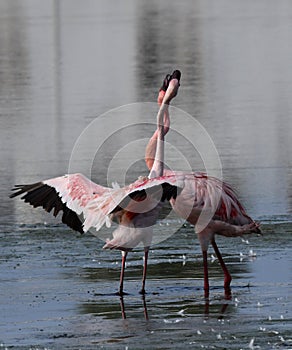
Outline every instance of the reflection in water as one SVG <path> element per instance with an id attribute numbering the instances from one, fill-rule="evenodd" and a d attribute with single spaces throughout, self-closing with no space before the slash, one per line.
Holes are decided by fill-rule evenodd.
<path id="1" fill-rule="evenodd" d="M 85 348 L 128 346 L 150 348 L 165 346 L 203 347 L 246 348 L 249 344 L 263 348 L 291 348 L 291 269 L 291 224 L 292 180 L 291 164 L 292 96 L 291 39 L 292 8 L 289 0 L 279 2 L 227 0 L 213 1 L 124 1 L 119 3 L 107 1 L 19 1 L 1 0 L 0 5 L 0 109 L 1 175 L 0 179 L 1 255 L 1 322 L 0 343 L 10 347 L 51 346 L 52 342 L 59 348 Z M 176 68 L 182 71 L 181 90 L 175 104 L 192 115 L 202 123 L 215 143 L 223 165 L 224 178 L 235 187 L 247 210 L 252 216 L 263 221 L 264 237 L 251 237 L 249 245 L 236 240 L 220 242 L 233 278 L 232 289 L 233 299 L 227 302 L 222 297 L 222 275 L 216 261 L 210 264 L 213 298 L 209 302 L 207 319 L 202 286 L 202 270 L 199 249 L 192 230 L 187 227 L 172 240 L 154 248 L 150 256 L 148 291 L 145 302 L 137 295 L 142 263 L 139 250 L 129 261 L 126 285 L 129 295 L 124 299 L 125 323 L 121 319 L 121 306 L 117 297 L 107 298 L 94 294 L 99 291 L 107 295 L 114 292 L 119 271 L 116 264 L 120 256 L 101 251 L 102 243 L 90 236 L 78 237 L 60 226 L 38 225 L 51 218 L 42 212 L 37 215 L 29 207 L 8 199 L 11 187 L 16 183 L 28 183 L 66 173 L 72 148 L 79 135 L 94 118 L 112 108 L 132 102 L 155 101 L 162 75 Z M 96 179 L 100 184 L 106 177 L 106 163 L 129 138 L 121 132 L 105 146 L 94 169 Z M 167 140 L 182 148 L 194 169 L 201 170 L 201 165 L 192 152 L 171 134 Z M 246 256 L 249 248 L 257 252 L 256 260 L 241 259 L 240 251 Z M 137 123 L 153 117 L 137 114 Z M 86 157 L 85 152 L 80 159 L 80 172 Z M 142 162 L 137 164 L 137 173 L 144 170 Z M 144 137 L 153 130 L 139 130 Z M 222 312 L 226 324 L 217 321 Z M 145 322 L 144 315 L 146 305 L 149 321 Z M 107 133 L 102 122 L 99 130 Z M 228 310 L 220 310 L 225 303 Z M 170 345 L 170 338 L 177 341 Z"/>
<path id="2" fill-rule="evenodd" d="M 145 319 L 146 320 L 148 321 L 149 319 L 147 307 L 146 298 L 144 294 L 141 298 L 143 303 L 143 311 Z M 126 319 L 126 311 L 125 307 L 124 298 L 122 297 L 120 297 L 121 314 L 123 319 Z M 223 304 L 219 312 L 218 320 L 219 319 L 223 319 L 223 316 L 229 305 L 229 304 L 225 303 L 227 304 Z M 208 316 L 210 311 L 210 303 L 208 298 L 205 302 L 204 309 L 203 307 L 205 316 Z M 186 311 L 182 310 L 179 313 L 182 317 Z M 201 312 L 196 311 L 196 315 L 200 314 Z M 231 297 L 228 297 L 228 299 L 231 299 Z"/>
<path id="3" fill-rule="evenodd" d="M 6 321 L 0 327 L 12 344 L 16 333 L 23 337 L 22 344 L 27 339 L 50 339 L 53 335 L 55 340 L 65 338 L 68 346 L 69 339 L 94 342 L 109 341 L 119 339 L 134 345 L 149 332 L 154 332 L 152 341 L 156 344 L 163 340 L 168 341 L 165 332 L 169 335 L 179 331 L 176 336 L 179 343 L 185 341 L 185 336 L 194 341 L 203 341 L 207 343 L 216 339 L 216 335 L 224 334 L 224 342 L 237 339 L 240 344 L 249 343 L 248 337 L 256 335 L 259 339 L 258 330 L 260 326 L 267 329 L 267 333 L 263 333 L 262 343 L 269 330 L 280 332 L 284 339 L 288 337 L 287 329 L 289 321 L 288 315 L 290 310 L 289 291 L 290 271 L 282 267 L 284 261 L 289 267 L 291 242 L 290 238 L 291 224 L 281 225 L 266 225 L 265 228 L 268 233 L 261 238 L 249 237 L 249 244 L 240 240 L 222 240 L 223 251 L 233 275 L 232 291 L 233 295 L 232 300 L 225 300 L 223 296 L 222 275 L 221 270 L 215 259 L 210 265 L 211 299 L 206 302 L 203 296 L 201 256 L 199 247 L 192 239 L 193 231 L 191 227 L 185 227 L 183 232 L 174 238 L 168 240 L 151 251 L 147 289 L 145 304 L 138 292 L 141 278 L 142 251 L 134 251 L 128 259 L 126 289 L 129 294 L 123 299 L 124 305 L 121 305 L 119 296 L 114 295 L 118 282 L 120 256 L 119 252 L 110 252 L 101 250 L 103 244 L 90 235 L 80 237 L 60 227 L 26 225 L 2 227 L 0 254 L 3 258 L 0 262 L 3 287 L 0 298 L 2 315 Z M 251 260 L 247 257 L 251 246 L 258 258 Z M 238 251 L 234 253 L 234 243 Z M 188 250 L 191 241 L 192 251 Z M 210 329 L 217 330 L 214 335 Z M 279 236 L 283 245 L 279 245 Z M 122 324 L 122 317 L 126 318 Z"/>
<path id="4" fill-rule="evenodd" d="M 29 208 L 24 211 L 7 199 L 9 189 L 15 182 L 24 181 L 29 182 L 66 173 L 72 147 L 82 131 L 95 116 L 120 105 L 138 101 L 154 101 L 164 73 L 180 67 L 183 74 L 181 92 L 176 101 L 177 105 L 197 118 L 207 130 L 216 144 L 223 164 L 224 175 L 229 182 L 236 187 L 252 216 L 261 217 L 274 214 L 285 215 L 290 213 L 291 156 L 288 151 L 291 147 L 291 75 L 289 68 L 290 47 L 286 45 L 289 35 L 290 6 L 278 8 L 275 16 L 274 6 L 270 2 L 262 13 L 259 6 L 256 11 L 251 3 L 243 5 L 236 1 L 232 7 L 212 5 L 209 9 L 207 2 L 189 1 L 178 7 L 176 3 L 163 1 L 159 3 L 145 1 L 140 4 L 130 0 L 121 6 L 109 2 L 91 3 L 89 7 L 54 0 L 33 8 L 26 1 L 19 6 L 8 1 L 1 1 L 1 53 L 0 78 L 2 82 L 0 90 L 1 112 L 1 159 L 5 166 L 1 187 L 1 216 L 4 220 L 25 221 L 29 213 Z M 99 160 L 102 164 L 94 168 L 95 176 L 100 184 L 105 179 L 107 160 L 118 151 L 112 139 Z M 182 148 L 193 169 L 202 170 L 202 165 L 187 146 Z M 114 135 L 118 145 L 127 143 L 127 135 Z M 181 141 L 170 134 L 167 140 L 180 147 Z M 41 214 L 28 218 L 41 222 L 48 218 Z M 137 115 L 137 122 L 150 120 L 152 116 Z M 142 162 L 137 165 L 137 172 L 144 170 Z M 273 13 L 273 24 L 269 26 L 270 20 L 269 13 Z M 80 172 L 84 159 L 84 154 L 80 161 Z M 243 24 L 247 31 L 242 32 Z M 241 16 L 243 6 L 245 15 Z"/>
<path id="5" fill-rule="evenodd" d="M 162 309 L 169 310 L 172 308 L 179 311 L 173 313 L 171 319 L 174 317 L 178 318 L 183 317 L 187 317 L 193 315 L 200 315 L 205 318 L 208 317 L 223 319 L 226 311 L 230 308 L 229 313 L 234 311 L 234 306 L 230 296 L 224 303 L 224 300 L 212 300 L 206 299 L 198 301 L 177 301 L 173 303 L 168 299 L 161 298 L 158 294 L 147 294 L 140 297 L 129 296 L 117 296 L 100 294 L 95 295 L 96 301 L 91 300 L 83 304 L 79 305 L 79 311 L 83 314 L 92 314 L 101 318 L 115 319 L 119 317 L 123 319 L 127 319 L 130 313 L 130 318 L 141 318 L 142 314 L 146 320 L 154 319 L 158 317 L 170 317 L 163 313 Z M 148 305 L 151 311 L 149 317 Z M 107 301 L 102 298 L 109 299 Z M 120 311 L 118 308 L 120 305 Z"/>
<path id="6" fill-rule="evenodd" d="M 145 295 L 142 295 L 141 300 L 142 298 L 143 306 L 143 311 L 145 319 L 146 320 L 148 321 L 149 320 L 147 306 L 146 302 L 146 298 Z M 120 302 L 122 318 L 125 319 L 126 319 L 126 314 L 124 301 L 124 297 L 120 297 Z"/>

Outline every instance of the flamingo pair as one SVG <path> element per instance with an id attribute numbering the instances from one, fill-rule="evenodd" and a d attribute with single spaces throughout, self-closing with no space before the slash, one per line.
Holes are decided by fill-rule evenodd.
<path id="1" fill-rule="evenodd" d="M 118 295 L 124 295 L 123 286 L 126 258 L 129 251 L 142 242 L 144 246 L 144 263 L 141 293 L 145 294 L 145 287 L 148 255 L 153 235 L 153 227 L 166 200 L 170 202 L 175 212 L 195 226 L 203 254 L 205 298 L 209 297 L 209 289 L 207 251 L 211 242 L 224 273 L 224 283 L 225 293 L 230 294 L 230 287 L 231 277 L 215 242 L 215 234 L 226 236 L 240 236 L 245 233 L 259 232 L 259 226 L 247 215 L 230 186 L 223 182 L 204 173 L 195 172 L 191 173 L 177 172 L 164 169 L 164 138 L 170 128 L 169 104 L 176 95 L 179 88 L 181 73 L 177 70 L 171 75 L 167 75 L 159 92 L 158 98 L 159 108 L 157 116 L 157 129 L 146 147 L 145 160 L 149 170 L 149 177 L 141 177 L 133 183 L 122 188 L 114 188 L 104 187 L 94 183 L 82 174 L 71 174 L 28 185 L 16 185 L 12 197 L 24 194 L 21 199 L 36 207 L 42 206 L 48 212 L 53 211 L 54 217 L 63 210 L 62 221 L 74 230 L 84 233 L 92 227 L 94 235 L 105 224 L 109 225 L 112 220 L 116 220 L 119 225 L 113 233 L 113 238 L 104 245 L 105 249 L 119 249 L 122 253 L 122 262 Z M 200 216 L 211 211 L 211 216 L 204 226 L 198 224 Z"/>

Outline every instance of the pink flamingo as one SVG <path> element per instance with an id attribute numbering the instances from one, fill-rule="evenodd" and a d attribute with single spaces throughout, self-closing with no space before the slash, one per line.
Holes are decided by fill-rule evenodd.
<path id="1" fill-rule="evenodd" d="M 148 177 L 141 177 L 133 183 L 122 188 L 110 188 L 101 186 L 93 182 L 81 174 L 71 174 L 27 185 L 17 185 L 13 188 L 16 192 L 9 196 L 12 198 L 24 194 L 21 199 L 35 207 L 43 207 L 48 213 L 53 210 L 53 215 L 57 216 L 59 212 L 63 210 L 62 222 L 78 232 L 83 233 L 93 228 L 97 231 L 105 224 L 109 225 L 111 220 L 116 220 L 119 225 L 113 233 L 113 239 L 107 241 L 103 248 L 108 249 L 119 249 L 122 253 L 122 262 L 120 278 L 119 294 L 124 295 L 123 286 L 125 266 L 127 253 L 141 242 L 144 246 L 144 263 L 141 294 L 145 294 L 145 286 L 148 254 L 153 232 L 153 226 L 158 219 L 158 215 L 165 201 L 176 197 L 178 189 L 177 179 L 173 176 L 163 176 L 164 138 L 164 128 L 163 117 L 172 98 L 176 96 L 179 86 L 179 80 L 174 78 L 169 81 L 157 115 L 157 140 L 154 160 Z"/>
<path id="2" fill-rule="evenodd" d="M 164 176 L 177 176 L 184 182 L 182 190 L 176 198 L 172 198 L 170 202 L 175 212 L 180 216 L 195 226 L 202 250 L 204 273 L 204 287 L 205 297 L 208 298 L 209 294 L 209 287 L 208 268 L 207 253 L 209 244 L 211 243 L 224 273 L 224 287 L 226 296 L 229 296 L 231 292 L 230 288 L 231 276 L 224 262 L 221 254 L 215 241 L 215 234 L 230 237 L 240 236 L 244 234 L 255 232 L 260 233 L 259 224 L 255 222 L 248 216 L 232 188 L 226 183 L 214 177 L 209 176 L 205 173 L 199 172 L 186 173 L 178 171 L 172 171 L 165 169 Z M 147 145 L 145 153 L 145 160 L 149 169 L 151 169 L 155 156 L 156 148 L 159 141 L 159 129 L 157 129 Z M 210 212 L 214 213 L 210 220 L 203 229 L 197 226 L 200 215 L 206 212 Z M 158 103 L 161 104 L 168 86 L 170 78 L 168 74 L 165 79 L 158 95 Z M 169 131 L 170 123 L 169 112 L 166 108 L 164 115 L 164 132 L 165 134 Z M 180 71 L 175 71 L 172 76 L 180 79 Z"/>

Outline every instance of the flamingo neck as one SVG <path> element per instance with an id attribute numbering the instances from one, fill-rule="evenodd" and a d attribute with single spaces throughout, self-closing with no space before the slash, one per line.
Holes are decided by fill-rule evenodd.
<path id="1" fill-rule="evenodd" d="M 154 163 L 157 145 L 157 143 L 159 132 L 159 125 L 150 139 L 146 147 L 145 154 L 145 161 L 148 168 L 150 171 L 152 168 Z M 163 129 L 164 137 L 168 133 L 170 126 L 170 121 L 168 108 L 166 108 L 165 107 L 163 123 L 164 121 L 163 127 L 164 131 Z"/>
<path id="2" fill-rule="evenodd" d="M 164 122 L 163 118 L 166 111 L 168 112 L 168 104 L 162 104 L 158 112 L 157 117 L 157 131 L 156 129 L 157 136 L 156 143 L 155 158 L 148 177 L 151 178 L 158 177 L 163 175 L 164 167 L 164 137 L 165 133 L 164 128 Z"/>

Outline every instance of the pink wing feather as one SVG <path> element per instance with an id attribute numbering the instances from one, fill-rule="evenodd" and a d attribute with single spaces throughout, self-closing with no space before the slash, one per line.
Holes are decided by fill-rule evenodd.
<path id="1" fill-rule="evenodd" d="M 162 200 L 176 197 L 177 189 L 182 187 L 181 179 L 177 176 L 170 175 L 172 176 L 163 176 L 151 179 L 144 177 L 140 177 L 138 180 L 131 184 L 122 188 L 111 189 L 102 195 L 94 198 L 90 201 L 86 207 L 86 212 L 84 224 L 84 229 L 85 231 L 94 226 L 97 231 L 106 223 L 108 216 L 114 212 L 127 199 L 127 203 L 123 204 L 121 209 L 129 210 L 129 206 L 132 212 L 136 213 L 143 212 L 153 209 L 148 207 L 150 201 L 138 201 L 132 200 L 131 195 L 136 193 L 145 191 L 152 196 L 151 192 L 156 189 L 158 193 L 156 204 Z"/>
<path id="2" fill-rule="evenodd" d="M 79 173 L 71 174 L 43 181 L 43 183 L 54 188 L 60 197 L 63 203 L 65 203 L 68 207 L 79 215 L 83 213 L 87 205 L 93 198 L 104 195 L 104 194 L 112 189 L 104 187 L 97 184 L 93 182 L 83 175 Z"/>
<path id="3" fill-rule="evenodd" d="M 122 188 L 108 188 L 96 184 L 81 174 L 71 174 L 28 185 L 16 185 L 14 189 L 16 192 L 10 196 L 13 197 L 24 194 L 21 198 L 35 207 L 42 207 L 49 212 L 54 208 L 54 216 L 63 211 L 62 221 L 70 227 L 82 233 L 88 231 L 92 226 L 98 231 L 107 221 L 110 214 L 128 197 L 128 201 L 131 201 L 131 194 L 142 192 L 148 189 L 157 191 L 161 186 L 160 198 L 169 199 L 176 196 L 178 181 L 177 176 L 164 177 L 151 179 L 145 178 L 141 178 L 132 184 Z M 139 202 L 132 201 L 132 210 L 139 206 Z M 84 222 L 82 224 L 80 216 L 82 214 Z"/>
<path id="4" fill-rule="evenodd" d="M 174 172 L 166 170 L 165 173 L 168 175 L 174 175 L 184 177 L 184 187 L 180 195 L 176 200 L 172 202 L 180 212 L 190 212 L 191 208 L 195 209 L 199 211 L 208 210 L 214 212 L 214 219 L 224 221 L 234 225 L 242 225 L 254 222 L 246 213 L 243 207 L 240 203 L 235 192 L 233 190 L 228 184 L 214 177 L 210 176 L 202 172 L 187 173 L 179 172 Z"/>
<path id="5" fill-rule="evenodd" d="M 70 174 L 36 183 L 27 185 L 16 185 L 14 189 L 15 193 L 10 196 L 12 198 L 24 194 L 21 199 L 35 207 L 43 207 L 48 212 L 54 210 L 52 215 L 57 216 L 59 212 L 63 211 L 62 222 L 66 224 L 73 229 L 81 233 L 85 232 L 82 224 L 81 213 L 84 217 L 87 212 L 87 205 L 89 201 L 96 197 L 104 195 L 110 189 L 96 184 L 81 174 Z"/>

